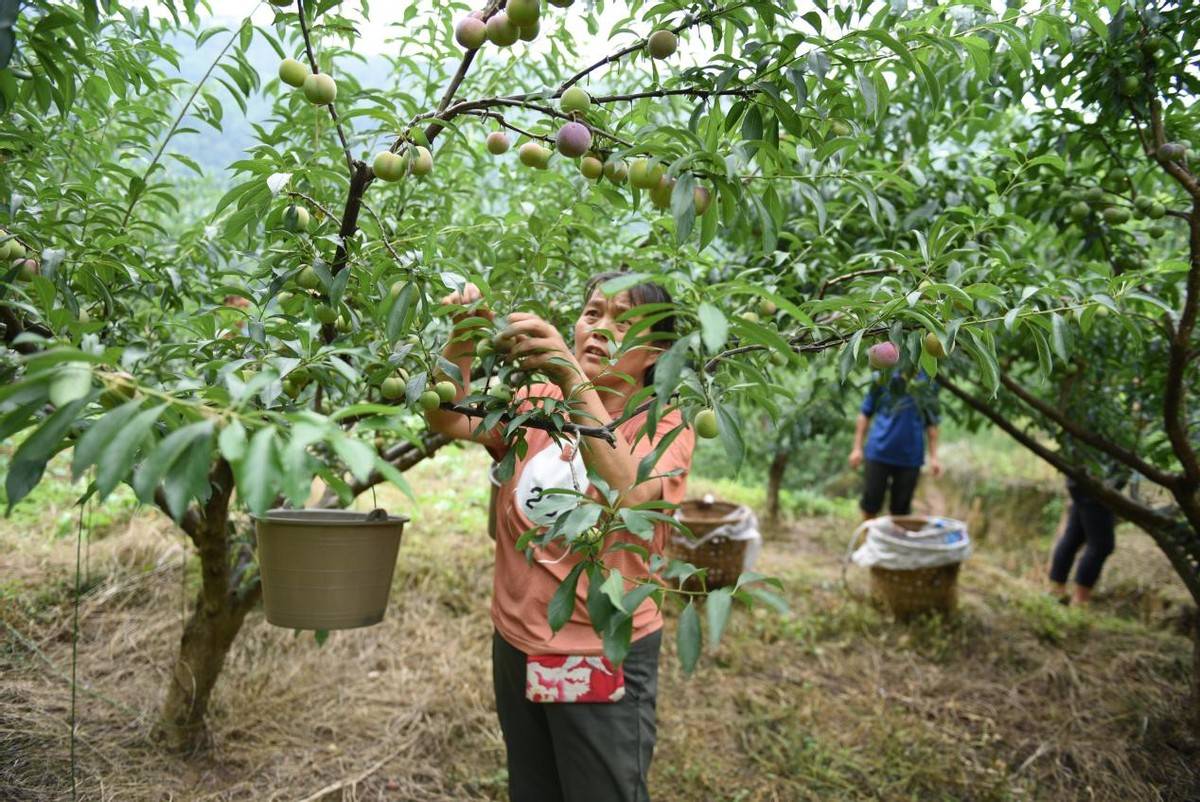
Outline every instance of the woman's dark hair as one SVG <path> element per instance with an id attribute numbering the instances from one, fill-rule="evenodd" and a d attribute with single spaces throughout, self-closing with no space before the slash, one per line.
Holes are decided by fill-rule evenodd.
<path id="1" fill-rule="evenodd" d="M 659 284 L 652 282 L 642 282 L 627 289 L 634 307 L 652 304 L 673 304 L 673 300 L 669 292 Z M 607 271 L 591 276 L 586 283 L 583 295 L 583 304 L 586 305 L 596 290 L 607 281 L 629 275 L 627 271 Z M 672 334 L 676 332 L 676 316 L 672 313 L 663 316 L 651 325 L 650 330 Z M 642 385 L 648 386 L 654 383 L 654 372 L 656 364 L 652 364 L 645 372 Z M 657 345 L 668 344 L 672 341 L 671 336 L 653 342 Z"/>

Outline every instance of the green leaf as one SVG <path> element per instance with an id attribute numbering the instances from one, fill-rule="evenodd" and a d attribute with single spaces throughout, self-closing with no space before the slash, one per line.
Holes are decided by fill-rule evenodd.
<path id="1" fill-rule="evenodd" d="M 654 519 L 645 512 L 630 508 L 622 508 L 619 513 L 626 530 L 646 541 L 652 541 L 654 534 Z"/>
<path id="2" fill-rule="evenodd" d="M 244 458 L 236 466 L 236 477 L 239 496 L 254 514 L 261 515 L 267 510 L 277 495 L 280 485 L 278 461 L 275 452 L 275 430 L 270 427 L 262 427 L 252 438 Z"/>
<path id="3" fill-rule="evenodd" d="M 549 604 L 548 613 L 548 619 L 552 632 L 557 633 L 570 619 L 575 609 L 578 580 L 587 563 L 581 560 L 572 569 L 556 590 Z"/>
<path id="4" fill-rule="evenodd" d="M 144 503 L 153 504 L 155 491 L 163 478 L 185 452 L 197 441 L 202 441 L 206 444 L 205 451 L 213 428 L 212 422 L 207 420 L 188 425 L 172 432 L 165 437 L 141 464 L 134 477 L 132 485 L 139 499 Z M 171 516 L 178 521 L 183 513 L 185 505 L 171 507 Z"/>
<path id="5" fill-rule="evenodd" d="M 611 618 L 603 636 L 603 650 L 606 657 L 616 666 L 621 665 L 628 654 L 632 641 L 633 616 L 625 613 L 619 613 Z"/>
<path id="6" fill-rule="evenodd" d="M 733 591 L 729 588 L 720 588 L 708 594 L 705 603 L 708 625 L 709 649 L 714 650 L 718 646 L 729 617 L 731 609 Z"/>
<path id="7" fill-rule="evenodd" d="M 74 449 L 72 468 L 72 478 L 77 481 L 89 467 L 95 464 L 104 448 L 126 425 L 137 413 L 142 404 L 141 400 L 131 400 L 125 404 L 115 408 L 91 425 L 79 439 Z"/>
<path id="8" fill-rule="evenodd" d="M 715 354 L 721 351 L 728 338 L 729 324 L 724 314 L 715 306 L 707 302 L 702 302 L 697 310 L 701 326 L 701 336 L 706 349 L 710 354 Z"/>
<path id="9" fill-rule="evenodd" d="M 96 463 L 96 486 L 100 499 L 104 498 L 122 481 L 128 476 L 139 450 L 150 434 L 152 428 L 168 405 L 164 404 L 140 412 L 135 416 L 108 441 Z"/>
<path id="10" fill-rule="evenodd" d="M 377 461 L 377 453 L 375 449 L 360 440 L 337 433 L 329 439 L 335 452 L 347 465 L 355 479 L 364 483 L 368 478 Z"/>
<path id="11" fill-rule="evenodd" d="M 43 422 L 41 426 L 23 442 L 13 455 L 6 478 L 6 492 L 9 511 L 37 485 L 43 475 L 46 463 L 59 449 L 63 438 L 87 400 L 79 399 L 57 410 Z"/>
<path id="12" fill-rule="evenodd" d="M 680 661 L 685 674 L 690 674 L 694 671 L 700 655 L 701 647 L 701 628 L 699 616 L 695 608 L 694 602 L 689 601 L 679 619 L 677 633 L 677 649 Z"/>
<path id="13" fill-rule="evenodd" d="M 246 432 L 242 424 L 236 419 L 232 419 L 222 430 L 218 439 L 218 443 L 221 455 L 230 463 L 234 464 L 243 458 L 246 450 L 247 442 Z"/>

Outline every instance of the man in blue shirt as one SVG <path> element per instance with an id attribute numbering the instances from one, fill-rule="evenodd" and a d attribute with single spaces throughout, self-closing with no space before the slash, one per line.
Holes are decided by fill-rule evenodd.
<path id="1" fill-rule="evenodd" d="M 877 373 L 859 411 L 853 447 L 849 457 L 850 466 L 856 469 L 865 462 L 864 490 L 860 504 L 865 520 L 876 517 L 882 508 L 885 494 L 890 492 L 889 512 L 894 515 L 909 515 L 921 467 L 925 461 L 925 442 L 927 437 L 930 469 L 933 476 L 941 475 L 941 467 L 937 457 L 938 415 L 935 386 L 922 371 L 911 385 L 897 372 L 887 381 Z"/>

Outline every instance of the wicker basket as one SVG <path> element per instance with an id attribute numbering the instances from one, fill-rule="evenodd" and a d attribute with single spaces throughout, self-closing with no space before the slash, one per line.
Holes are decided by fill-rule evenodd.
<path id="1" fill-rule="evenodd" d="M 695 546 L 683 535 L 675 534 L 669 538 L 667 552 L 672 559 L 682 560 L 707 570 L 704 586 L 709 590 L 734 585 L 743 570 L 749 540 L 736 540 L 719 536 Z M 678 518 L 698 539 L 735 519 L 741 507 L 727 502 L 690 499 L 680 503 Z M 694 592 L 701 591 L 701 582 L 691 578 L 684 585 L 685 589 Z"/>
<path id="2" fill-rule="evenodd" d="M 870 567 L 870 585 L 872 595 L 886 606 L 897 619 L 904 620 L 932 612 L 948 615 L 953 613 L 957 606 L 957 581 L 961 562 L 935 567 L 898 570 L 874 566 Z M 924 519 L 893 515 L 890 520 L 911 531 L 919 530 L 924 524 Z"/>

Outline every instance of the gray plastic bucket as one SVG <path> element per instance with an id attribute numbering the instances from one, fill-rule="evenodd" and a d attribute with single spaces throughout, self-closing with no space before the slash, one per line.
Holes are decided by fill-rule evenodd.
<path id="1" fill-rule="evenodd" d="M 255 519 L 264 606 L 268 622 L 277 626 L 301 629 L 348 629 L 379 624 L 386 610 L 403 528 L 408 518 L 388 515 L 380 509 L 370 513 L 340 510 L 274 509 Z"/>

